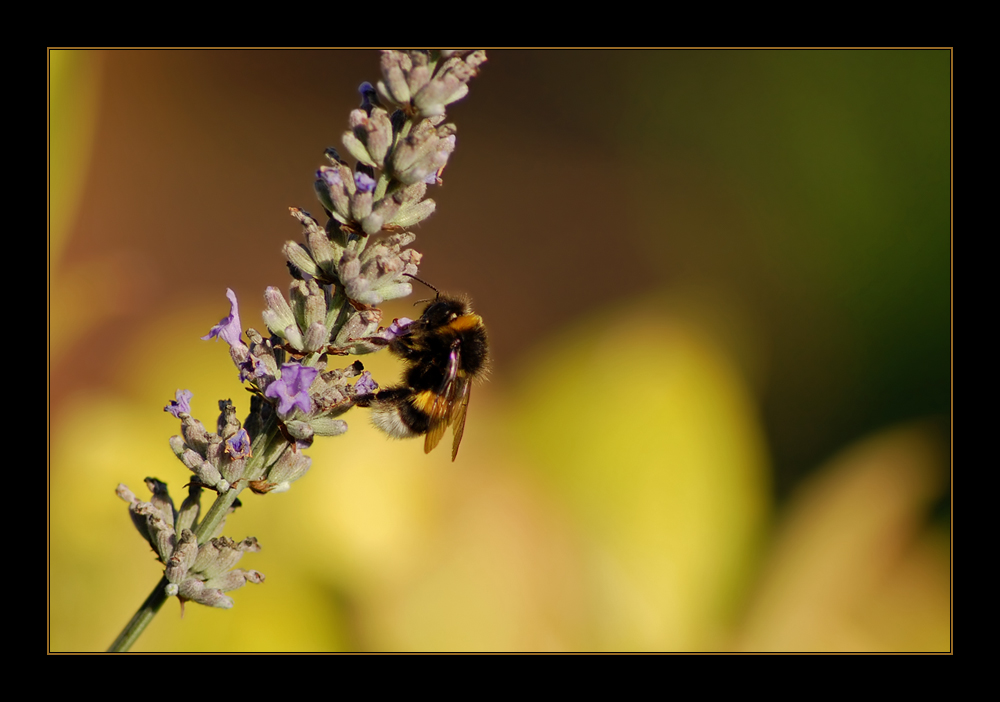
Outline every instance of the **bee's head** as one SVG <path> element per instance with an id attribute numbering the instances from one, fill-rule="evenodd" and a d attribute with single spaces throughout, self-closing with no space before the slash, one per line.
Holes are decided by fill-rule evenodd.
<path id="1" fill-rule="evenodd" d="M 433 328 L 445 325 L 457 318 L 472 313 L 468 302 L 459 298 L 439 294 L 434 300 L 430 302 L 424 310 L 421 318 L 429 327 Z"/>
<path id="2" fill-rule="evenodd" d="M 429 303 L 425 308 L 420 320 L 427 326 L 433 328 L 445 325 L 459 317 L 471 314 L 471 306 L 466 299 L 442 294 L 436 287 L 417 277 L 409 274 L 404 274 L 435 291 L 436 297 L 430 300 L 419 300 L 413 304 L 419 304 L 423 302 Z"/>

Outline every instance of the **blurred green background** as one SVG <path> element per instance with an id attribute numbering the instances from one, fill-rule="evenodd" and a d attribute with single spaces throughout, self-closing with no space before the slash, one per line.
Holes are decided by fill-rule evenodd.
<path id="1" fill-rule="evenodd" d="M 495 359 L 489 382 L 475 389 L 460 458 L 383 438 L 354 410 L 347 435 L 315 444 L 312 471 L 287 494 L 253 497 L 228 521 L 227 535 L 258 537 L 264 549 L 239 564 L 266 573 L 266 583 L 237 590 L 231 612 L 168 602 L 134 651 L 950 651 L 950 265 L 951 52 L 942 51 L 496 51 L 449 116 L 458 125 L 458 147 L 434 196 L 439 211 L 417 230 L 423 277 L 443 290 L 469 293 L 488 325 Z M 338 146 L 361 81 L 379 78 L 375 51 L 51 51 L 50 58 L 50 303 L 49 644 L 52 651 L 104 651 L 146 596 L 161 572 L 113 491 L 123 481 L 144 498 L 146 475 L 167 481 L 178 500 L 189 475 L 166 444 L 179 425 L 161 409 L 179 387 L 194 391 L 194 415 L 214 424 L 218 399 L 233 398 L 244 416 L 248 403 L 223 345 L 198 339 L 227 312 L 226 286 L 239 295 L 244 325 L 262 328 L 263 288 L 289 285 L 280 246 L 301 234 L 287 207 L 319 211 L 311 186 L 325 146 Z M 396 359 L 383 354 L 362 359 L 383 384 L 399 374 Z M 386 316 L 413 315 L 409 301 L 400 301 Z"/>

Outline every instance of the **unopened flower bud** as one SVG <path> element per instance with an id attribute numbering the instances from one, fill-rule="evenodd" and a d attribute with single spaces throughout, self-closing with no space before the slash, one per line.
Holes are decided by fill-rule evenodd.
<path id="1" fill-rule="evenodd" d="M 325 417 L 319 417 L 310 420 L 310 426 L 315 435 L 322 436 L 337 436 L 346 432 L 348 428 L 347 423 L 342 420 Z"/>
<path id="2" fill-rule="evenodd" d="M 166 563 L 165 574 L 169 582 L 179 583 L 186 578 L 189 570 L 196 561 L 199 554 L 199 549 L 195 535 L 190 530 L 186 530 L 181 533 L 175 549 Z"/>
<path id="3" fill-rule="evenodd" d="M 383 80 L 377 82 L 377 89 L 381 98 L 387 102 L 401 106 L 408 106 L 411 98 L 407 77 L 412 67 L 412 63 L 409 56 L 400 51 L 387 50 L 382 53 L 381 66 Z"/>
<path id="4" fill-rule="evenodd" d="M 224 592 L 232 591 L 245 585 L 248 581 L 247 572 L 242 569 L 236 569 L 221 574 L 205 581 L 205 587 L 216 588 Z M 261 576 L 255 580 L 260 583 L 264 578 Z"/>
<path id="5" fill-rule="evenodd" d="M 193 531 L 196 528 L 201 509 L 201 505 L 200 501 L 202 490 L 201 486 L 194 484 L 190 484 L 188 495 L 182 503 L 175 521 L 175 529 L 182 532 L 186 529 Z"/>
<path id="6" fill-rule="evenodd" d="M 303 337 L 303 343 L 302 350 L 308 353 L 313 353 L 325 347 L 329 341 L 330 331 L 323 322 L 315 322 L 308 327 Z"/>
<path id="7" fill-rule="evenodd" d="M 148 476 L 145 480 L 146 487 L 151 491 L 152 495 L 149 501 L 159 512 L 168 525 L 173 528 L 175 512 L 173 502 L 169 494 L 166 483 Z"/>
<path id="8" fill-rule="evenodd" d="M 207 447 L 209 442 L 207 431 L 200 421 L 190 416 L 182 418 L 181 429 L 184 440 L 187 446 L 199 452 L 203 452 Z"/>
<path id="9" fill-rule="evenodd" d="M 349 168 L 342 165 L 321 167 L 317 173 L 316 189 L 323 201 L 324 189 L 326 197 L 324 205 L 344 223 L 348 217 L 350 209 L 350 199 L 354 191 L 353 177 Z"/>
<path id="10" fill-rule="evenodd" d="M 163 563 L 172 555 L 176 541 L 175 531 L 162 517 L 160 511 L 147 502 L 141 504 L 151 506 L 146 515 L 146 528 L 149 535 L 149 541 Z"/>
<path id="11" fill-rule="evenodd" d="M 274 287 L 268 287 L 265 292 L 265 297 L 268 307 L 263 313 L 263 318 L 268 327 L 273 333 L 282 338 L 298 350 L 302 348 L 302 337 L 290 307 L 278 289 Z"/>
<path id="12" fill-rule="evenodd" d="M 319 267 L 307 248 L 303 245 L 292 241 L 287 241 L 282 249 L 286 259 L 300 271 L 314 277 L 320 275 L 320 271 Z"/>
<path id="13" fill-rule="evenodd" d="M 194 578 L 188 578 L 179 584 L 177 594 L 182 599 L 196 602 L 203 605 L 226 609 L 234 607 L 234 601 L 217 588 L 206 588 L 203 582 Z"/>
<path id="14" fill-rule="evenodd" d="M 255 552 L 261 549 L 255 538 L 250 537 L 239 543 L 227 537 L 220 537 L 211 540 L 201 546 L 197 554 L 197 559 L 191 564 L 191 571 L 198 574 L 206 581 L 234 567 L 242 557 L 243 553 L 248 551 Z"/>
<path id="15" fill-rule="evenodd" d="M 286 482 L 290 484 L 303 476 L 309 469 L 311 465 L 311 458 L 298 451 L 285 451 L 277 462 L 270 470 L 267 477 L 268 482 L 275 484 Z"/>
<path id="16" fill-rule="evenodd" d="M 423 181 L 431 174 L 443 168 L 455 146 L 454 126 L 448 125 L 436 128 L 427 121 L 423 121 L 406 138 L 401 140 L 393 152 L 392 161 L 393 173 L 402 182 L 408 185 Z"/>
<path id="17" fill-rule="evenodd" d="M 241 428 L 241 424 L 237 417 L 237 412 L 235 407 L 231 400 L 219 400 L 220 415 L 217 425 L 217 430 L 220 437 L 224 440 L 228 439 L 235 435 Z"/>

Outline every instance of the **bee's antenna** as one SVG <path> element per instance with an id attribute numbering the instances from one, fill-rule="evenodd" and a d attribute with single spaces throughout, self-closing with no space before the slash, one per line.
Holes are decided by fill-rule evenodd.
<path id="1" fill-rule="evenodd" d="M 440 297 L 440 291 L 434 286 L 421 279 L 416 276 L 409 274 L 404 273 L 404 275 L 413 279 L 421 283 L 431 289 L 434 290 L 437 296 Z"/>

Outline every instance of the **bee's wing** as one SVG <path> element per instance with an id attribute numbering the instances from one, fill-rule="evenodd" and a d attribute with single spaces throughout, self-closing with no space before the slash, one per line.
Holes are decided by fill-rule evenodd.
<path id="1" fill-rule="evenodd" d="M 425 453 L 428 453 L 438 445 L 443 437 L 448 423 L 442 420 L 432 424 L 425 435 L 425 445 L 424 447 Z"/>
<path id="2" fill-rule="evenodd" d="M 453 427 L 453 439 L 452 460 L 455 461 L 457 454 L 464 432 L 467 411 L 471 390 L 471 384 L 468 380 L 463 378 L 461 385 L 461 397 L 457 398 L 451 422 Z"/>
<path id="3" fill-rule="evenodd" d="M 425 453 L 429 453 L 440 443 L 447 427 L 451 422 L 456 408 L 455 404 L 460 388 L 458 373 L 460 358 L 460 347 L 457 341 L 451 347 L 448 366 L 441 386 L 437 389 L 434 400 L 428 411 L 431 421 L 430 426 L 425 436 Z"/>

